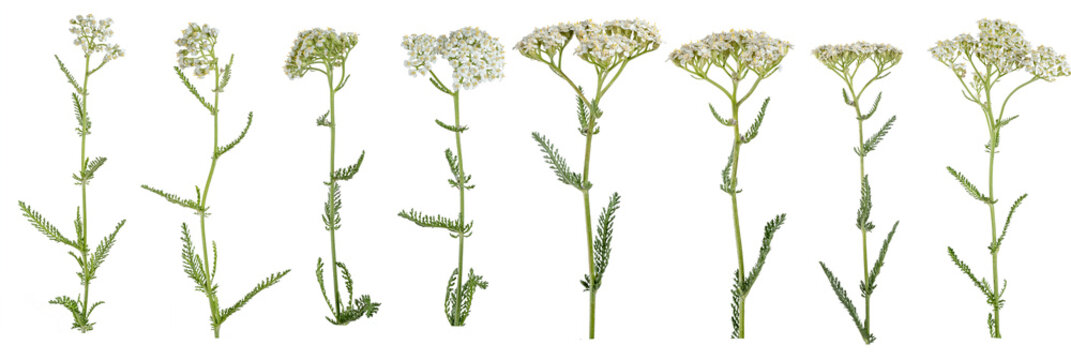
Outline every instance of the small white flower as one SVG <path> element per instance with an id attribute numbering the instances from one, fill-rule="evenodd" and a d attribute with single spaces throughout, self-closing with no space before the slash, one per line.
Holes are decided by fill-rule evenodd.
<path id="1" fill-rule="evenodd" d="M 437 58 L 441 57 L 447 61 L 453 69 L 452 80 L 452 87 L 455 91 L 462 88 L 471 89 L 482 83 L 503 77 L 504 57 L 504 48 L 498 40 L 476 27 L 466 27 L 437 38 L 427 34 L 414 34 L 403 37 L 402 47 L 408 52 L 409 57 L 404 63 L 412 76 L 427 75 Z"/>
<path id="2" fill-rule="evenodd" d="M 79 15 L 69 21 L 72 26 L 69 31 L 76 36 L 73 44 L 80 47 L 87 58 L 97 52 L 103 53 L 104 57 L 104 62 L 108 62 L 124 55 L 124 53 L 117 44 L 108 44 L 107 42 L 114 32 L 111 28 L 113 21 L 109 18 L 98 20 L 95 19 L 91 13 L 85 16 Z"/>
<path id="3" fill-rule="evenodd" d="M 567 43 L 575 38 L 579 44 L 573 53 L 585 61 L 600 67 L 608 67 L 621 62 L 629 60 L 656 49 L 661 45 L 661 39 L 657 27 L 641 19 L 613 20 L 598 24 L 588 20 L 575 23 L 563 23 L 536 29 L 516 44 L 514 48 L 527 57 L 542 61 L 554 61 Z"/>
<path id="4" fill-rule="evenodd" d="M 358 44 L 358 35 L 352 32 L 338 33 L 332 28 L 323 29 L 315 28 L 300 32 L 294 42 L 284 66 L 284 71 L 290 79 L 301 77 L 315 65 L 320 64 L 333 67 L 342 66 L 349 53 Z"/>
<path id="5" fill-rule="evenodd" d="M 672 51 L 668 60 L 680 67 L 691 72 L 705 73 L 710 66 L 721 68 L 728 66 L 738 73 L 743 73 L 745 69 L 752 71 L 763 77 L 767 76 L 779 67 L 780 63 L 792 46 L 786 41 L 770 37 L 764 32 L 758 32 L 750 30 L 731 30 L 727 32 L 714 33 L 698 41 L 682 45 L 679 49 Z M 734 60 L 735 64 L 729 64 L 730 58 Z"/>
<path id="6" fill-rule="evenodd" d="M 200 25 L 191 22 L 186 29 L 183 30 L 183 36 L 176 40 L 175 44 L 182 48 L 177 52 L 179 67 L 183 69 L 188 68 L 193 68 L 194 75 L 198 77 L 203 77 L 213 70 L 218 69 L 218 59 L 214 51 L 214 47 L 217 41 L 218 35 L 218 30 L 207 25 L 208 24 Z"/>
<path id="7" fill-rule="evenodd" d="M 883 44 L 869 43 L 860 41 L 852 44 L 828 45 L 823 45 L 813 50 L 814 56 L 821 62 L 835 71 L 846 71 L 853 65 L 857 66 L 863 62 L 870 61 L 880 68 L 887 68 L 896 65 L 900 60 L 902 56 L 902 51 L 888 44 Z"/>
<path id="8" fill-rule="evenodd" d="M 1053 81 L 1057 77 L 1071 75 L 1064 55 L 1059 55 L 1052 48 L 1041 46 L 1032 49 L 1031 45 L 1023 36 L 1023 31 L 1013 23 L 1001 20 L 981 19 L 978 23 L 979 33 L 977 39 L 968 34 L 962 34 L 951 40 L 938 41 L 935 47 L 931 48 L 931 54 L 938 60 L 953 70 L 957 76 L 962 78 L 966 76 L 967 63 L 976 60 L 981 64 L 981 68 L 993 68 L 1000 76 L 1022 69 L 1045 81 Z M 979 74 L 973 74 L 973 87 L 978 88 L 982 82 Z"/>

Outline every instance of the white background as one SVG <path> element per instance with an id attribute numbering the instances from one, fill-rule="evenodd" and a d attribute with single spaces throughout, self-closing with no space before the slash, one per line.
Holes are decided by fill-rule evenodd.
<path id="1" fill-rule="evenodd" d="M 1065 258 L 1071 247 L 1061 225 L 1069 199 L 1065 187 L 1068 79 L 1029 86 L 1012 101 L 1010 112 L 1022 116 L 1004 131 L 995 176 L 1000 220 L 1016 196 L 1029 191 L 1001 252 L 1000 275 L 1009 279 L 1001 341 L 988 340 L 984 297 L 949 261 L 944 248 L 951 244 L 979 275 L 989 274 L 987 210 L 965 194 L 943 168 L 952 164 L 981 186 L 984 182 L 986 132 L 981 114 L 960 96 L 958 81 L 926 51 L 937 40 L 976 30 L 975 20 L 996 16 L 1019 24 L 1032 42 L 1071 52 L 1065 10 L 1055 2 L 789 2 L 609 2 L 541 1 L 504 5 L 499 2 L 264 2 L 257 6 L 201 1 L 174 3 L 80 1 L 5 3 L 0 20 L 4 47 L 0 77 L 0 352 L 4 358 L 122 358 L 343 356 L 379 358 L 716 357 L 778 358 L 804 355 L 837 358 L 1060 356 L 1056 346 L 1069 336 Z M 583 139 L 576 131 L 573 94 L 543 66 L 508 50 L 505 79 L 462 93 L 465 163 L 477 186 L 468 199 L 467 215 L 476 221 L 465 261 L 492 284 L 478 293 L 466 328 L 449 328 L 441 308 L 445 281 L 456 260 L 456 242 L 444 232 L 419 228 L 394 214 L 411 206 L 431 213 L 453 214 L 457 207 L 442 152 L 454 139 L 432 122 L 452 116 L 450 99 L 421 79 L 406 76 L 401 36 L 416 32 L 439 34 L 474 24 L 499 37 L 508 49 L 533 28 L 562 21 L 634 18 L 649 19 L 661 28 L 664 47 L 633 62 L 602 103 L 605 112 L 592 154 L 593 212 L 602 207 L 612 190 L 623 194 L 610 266 L 598 302 L 598 340 L 586 341 L 587 299 L 578 282 L 586 269 L 581 195 L 555 179 L 529 135 L 534 129 L 548 135 L 576 169 L 582 165 Z M 732 135 L 709 116 L 707 102 L 729 109 L 720 94 L 665 61 L 668 52 L 682 43 L 732 28 L 756 28 L 795 44 L 780 72 L 762 84 L 740 117 L 750 120 L 763 97 L 773 97 L 760 137 L 743 149 L 740 171 L 742 226 L 748 267 L 754 261 L 764 223 L 781 211 L 789 215 L 747 305 L 747 341 L 729 341 L 729 292 L 735 261 L 729 198 L 717 189 Z M 137 187 L 146 183 L 187 196 L 203 181 L 209 164 L 211 120 L 173 75 L 175 40 L 188 21 L 205 22 L 220 29 L 219 53 L 235 53 L 235 74 L 221 101 L 221 139 L 236 137 L 248 110 L 256 113 L 250 136 L 220 161 L 212 188 L 209 236 L 220 244 L 221 303 L 229 305 L 269 272 L 290 268 L 295 271 L 224 324 L 221 340 L 212 339 L 205 300 L 181 270 L 179 223 L 197 221 L 191 213 Z M 115 39 L 128 53 L 91 77 L 89 155 L 110 158 L 90 187 L 90 235 L 96 242 L 122 218 L 129 219 L 91 291 L 93 299 L 107 301 L 93 315 L 97 329 L 85 335 L 69 329 L 70 314 L 46 300 L 79 293 L 74 264 L 61 245 L 47 241 L 21 217 L 15 200 L 25 200 L 69 235 L 79 192 L 68 176 L 77 168 L 78 143 L 67 84 L 51 56 L 55 53 L 81 73 L 67 19 L 87 12 L 114 19 Z M 840 98 L 840 81 L 809 54 L 816 45 L 857 41 L 888 42 L 904 49 L 904 60 L 876 89 L 886 94 L 868 134 L 894 113 L 900 121 L 867 161 L 875 196 L 873 254 L 896 218 L 902 220 L 874 295 L 872 324 L 879 341 L 865 347 L 817 264 L 826 260 L 859 305 L 860 246 L 854 219 L 858 201 L 855 122 Z M 380 314 L 342 328 L 330 325 L 313 273 L 317 256 L 330 256 L 321 220 L 329 132 L 313 122 L 327 108 L 324 79 L 316 73 L 291 82 L 281 68 L 296 32 L 324 25 L 361 34 L 350 60 L 352 80 L 338 96 L 339 164 L 351 163 L 363 149 L 368 156 L 356 180 L 344 183 L 339 255 L 355 273 L 358 291 L 384 303 Z M 589 66 L 572 56 L 566 70 L 589 87 L 594 75 Z"/>

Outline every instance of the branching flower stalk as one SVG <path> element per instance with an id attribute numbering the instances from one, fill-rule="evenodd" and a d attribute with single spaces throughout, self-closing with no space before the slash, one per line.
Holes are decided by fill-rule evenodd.
<path id="1" fill-rule="evenodd" d="M 876 287 L 875 281 L 883 264 L 890 243 L 899 223 L 894 224 L 881 248 L 877 259 L 871 269 L 868 257 L 867 233 L 873 230 L 875 226 L 869 219 L 872 206 L 872 195 L 868 177 L 865 171 L 865 159 L 891 129 L 897 117 L 892 116 L 879 130 L 868 138 L 864 138 L 863 123 L 875 114 L 881 99 L 881 92 L 877 95 L 869 111 L 864 113 L 860 105 L 863 93 L 876 81 L 888 76 L 892 67 L 898 63 L 902 56 L 902 51 L 889 45 L 859 42 L 845 45 L 826 45 L 816 48 L 813 52 L 817 59 L 841 79 L 847 87 L 842 93 L 845 104 L 853 108 L 858 127 L 858 147 L 853 149 L 859 158 L 859 177 L 861 189 L 860 207 L 857 212 L 856 227 L 861 231 L 862 245 L 863 279 L 860 283 L 860 289 L 865 302 L 865 316 L 862 321 L 851 299 L 841 284 L 824 262 L 819 262 L 834 292 L 851 317 L 866 345 L 872 343 L 876 338 L 871 331 L 870 322 L 871 297 Z M 868 78 L 864 76 L 856 77 L 865 65 L 874 65 L 873 75 Z"/>
<path id="2" fill-rule="evenodd" d="M 668 60 L 698 80 L 702 80 L 712 85 L 729 99 L 732 117 L 724 119 L 710 103 L 709 108 L 714 118 L 721 124 L 733 129 L 732 149 L 722 174 L 723 182 L 720 188 L 731 196 L 735 241 L 737 253 L 738 267 L 734 274 L 734 285 L 732 291 L 732 338 L 745 338 L 745 302 L 766 260 L 774 234 L 783 225 L 785 214 L 778 215 L 766 224 L 758 258 L 749 273 L 745 272 L 737 198 L 740 191 L 737 180 L 741 146 L 754 140 L 763 121 L 769 98 L 764 101 L 755 120 L 745 133 L 740 131 L 739 109 L 751 96 L 760 83 L 778 70 L 781 62 L 791 47 L 788 42 L 770 37 L 766 33 L 749 30 L 733 30 L 728 32 L 714 33 L 698 41 L 686 44 L 671 53 Z M 728 83 L 712 79 L 720 73 L 728 76 Z M 751 73 L 756 76 L 749 86 L 744 81 Z"/>
<path id="3" fill-rule="evenodd" d="M 67 296 L 59 296 L 48 303 L 64 306 L 73 316 L 73 328 L 85 333 L 92 330 L 95 323 L 90 321 L 90 314 L 104 301 L 90 302 L 89 292 L 91 281 L 96 278 L 96 272 L 105 260 L 115 242 L 116 236 L 127 220 L 122 220 L 115 226 L 114 230 L 101 241 L 92 252 L 88 243 L 89 218 L 88 213 L 87 188 L 96 171 L 106 162 L 106 157 L 96 157 L 91 160 L 86 154 L 87 137 L 90 133 L 91 123 L 88 111 L 89 81 L 90 77 L 108 63 L 124 55 L 124 51 L 116 44 L 106 43 L 114 33 L 111 27 L 113 22 L 110 18 L 98 19 L 91 14 L 85 16 L 79 15 L 69 21 L 71 27 L 69 31 L 75 35 L 74 45 L 81 47 L 84 57 L 84 70 L 81 84 L 58 57 L 54 56 L 60 69 L 74 90 L 72 96 L 76 119 L 79 123 L 75 130 L 79 135 L 81 142 L 79 168 L 72 176 L 81 191 L 81 206 L 77 209 L 74 222 L 76 239 L 72 240 L 61 234 L 59 230 L 23 201 L 18 202 L 23 214 L 31 224 L 49 239 L 74 249 L 68 253 L 77 261 L 79 268 L 78 276 L 84 291 L 73 299 Z M 102 53 L 99 62 L 93 59 L 93 53 Z"/>
<path id="4" fill-rule="evenodd" d="M 477 288 L 486 289 L 488 283 L 470 267 L 467 279 L 462 284 L 461 279 L 464 266 L 464 251 L 465 239 L 471 237 L 473 222 L 465 218 L 465 192 L 475 187 L 471 182 L 472 175 L 465 172 L 462 150 L 461 134 L 468 129 L 468 125 L 461 125 L 460 118 L 459 97 L 462 89 L 471 90 L 481 83 L 501 78 L 504 65 L 504 49 L 498 39 L 477 28 L 466 27 L 438 37 L 426 34 L 414 34 L 403 37 L 402 46 L 408 53 L 409 58 L 404 62 L 411 76 L 430 75 L 430 83 L 437 89 L 452 98 L 454 113 L 454 125 L 435 120 L 440 127 L 454 134 L 456 155 L 450 148 L 445 150 L 446 160 L 452 174 L 449 184 L 458 190 L 459 202 L 458 218 L 453 219 L 439 215 L 429 216 L 415 210 L 401 211 L 398 215 L 422 227 L 440 228 L 448 230 L 452 238 L 458 238 L 458 264 L 449 278 L 444 303 L 444 310 L 450 326 L 464 326 L 471 309 L 474 294 Z M 433 71 L 432 66 L 439 56 L 448 61 L 453 70 L 452 83 L 449 87 Z"/>
<path id="5" fill-rule="evenodd" d="M 556 75 L 565 80 L 576 95 L 577 102 L 578 130 L 585 139 L 585 153 L 582 173 L 572 172 L 565 160 L 547 138 L 534 131 L 532 135 L 544 155 L 545 160 L 560 181 L 580 191 L 583 197 L 588 259 L 588 272 L 581 281 L 584 291 L 589 292 L 589 338 L 594 340 L 595 334 L 596 295 L 601 286 L 611 250 L 612 228 L 620 201 L 619 195 L 615 192 L 599 217 L 597 232 L 593 232 L 589 192 L 593 186 L 589 179 L 593 135 L 599 133 L 598 119 L 602 117 L 601 100 L 631 61 L 660 47 L 661 40 L 658 28 L 642 19 L 629 20 L 612 20 L 600 24 L 587 21 L 554 25 L 536 29 L 513 47 L 524 56 L 544 64 Z M 563 56 L 567 45 L 575 39 L 578 44 L 573 54 L 595 67 L 596 81 L 594 96 L 590 97 L 563 71 Z"/>
<path id="6" fill-rule="evenodd" d="M 252 122 L 253 116 L 252 112 L 248 113 L 246 126 L 234 140 L 224 145 L 219 144 L 219 127 L 220 95 L 228 84 L 232 74 L 233 54 L 225 66 L 221 67 L 215 49 L 218 38 L 218 30 L 205 25 L 190 23 L 176 43 L 181 49 L 177 52 L 179 65 L 173 68 L 184 85 L 213 118 L 213 146 L 209 171 L 203 189 L 195 186 L 195 199 L 184 198 L 147 185 L 142 185 L 143 188 L 162 197 L 169 202 L 194 211 L 200 222 L 201 254 L 197 253 L 187 223 L 181 225 L 181 239 L 183 243 L 182 257 L 185 273 L 194 281 L 196 290 L 205 294 L 208 300 L 210 309 L 210 322 L 215 337 L 219 338 L 220 328 L 225 320 L 243 307 L 255 296 L 269 287 L 278 283 L 290 270 L 272 274 L 258 284 L 240 300 L 230 307 L 221 308 L 217 297 L 219 285 L 215 282 L 218 256 L 215 240 L 211 244 L 213 256 L 209 257 L 206 230 L 206 218 L 209 214 L 208 198 L 209 190 L 217 162 L 223 155 L 235 147 L 246 135 Z M 191 67 L 195 76 L 202 78 L 211 73 L 213 77 L 213 100 L 210 102 L 203 97 L 182 70 Z"/>
<path id="7" fill-rule="evenodd" d="M 979 32 L 978 39 L 969 34 L 962 34 L 950 40 L 939 41 L 930 51 L 934 57 L 953 72 L 961 84 L 963 97 L 979 107 L 985 119 L 989 137 L 984 149 L 988 154 L 988 189 L 984 192 L 971 183 L 965 175 L 949 166 L 946 170 L 960 183 L 970 196 L 986 205 L 989 211 L 989 228 L 992 233 L 988 247 L 992 263 L 992 282 L 983 276 L 980 280 L 957 255 L 951 246 L 947 250 L 952 261 L 981 291 L 992 309 L 987 318 L 990 336 L 994 338 L 1001 338 L 1000 323 L 1000 311 L 1004 304 L 1003 296 L 1007 283 L 1006 278 L 1002 285 L 998 275 L 998 255 L 1013 214 L 1027 196 L 1023 194 L 1012 203 L 1002 230 L 998 233 L 995 205 L 997 201 L 994 191 L 994 171 L 995 157 L 1000 140 L 1001 130 L 1019 116 L 1005 114 L 1006 107 L 1011 97 L 1021 89 L 1040 80 L 1052 82 L 1058 77 L 1071 75 L 1071 69 L 1064 55 L 1057 54 L 1054 49 L 1044 46 L 1032 48 L 1017 25 L 1001 20 L 981 19 L 978 23 Z M 1002 100 L 994 94 L 994 89 L 1007 76 L 1021 70 L 1030 76 L 1006 94 Z M 970 72 L 970 82 L 964 80 Z"/>
<path id="8" fill-rule="evenodd" d="M 324 74 L 327 80 L 329 99 L 329 110 L 317 118 L 316 125 L 328 127 L 330 131 L 330 148 L 328 180 L 324 182 L 328 190 L 322 218 L 326 229 L 330 235 L 331 265 L 333 285 L 333 301 L 329 298 L 324 282 L 324 265 L 322 257 L 317 260 L 316 277 L 325 301 L 332 315 L 325 318 L 331 323 L 337 325 L 345 325 L 362 317 L 372 317 L 378 310 L 381 304 L 371 300 L 370 296 L 366 294 L 354 299 L 352 275 L 344 263 L 337 260 L 336 245 L 336 232 L 340 227 L 341 198 L 339 181 L 351 180 L 358 172 L 364 158 L 364 151 L 354 164 L 341 168 L 335 169 L 336 121 L 335 96 L 347 83 L 350 75 L 346 74 L 346 62 L 350 53 L 358 43 L 358 36 L 354 32 L 338 33 L 332 28 L 322 29 L 317 28 L 300 32 L 295 40 L 284 66 L 284 71 L 290 79 L 301 78 L 310 71 Z M 339 290 L 338 268 L 340 267 L 348 294 L 348 299 L 344 302 Z"/>

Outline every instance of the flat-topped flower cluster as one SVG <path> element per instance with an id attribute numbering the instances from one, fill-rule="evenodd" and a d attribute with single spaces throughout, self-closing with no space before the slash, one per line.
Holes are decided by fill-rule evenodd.
<path id="1" fill-rule="evenodd" d="M 899 49 L 888 44 L 872 43 L 860 41 L 850 44 L 822 45 L 813 50 L 813 54 L 817 59 L 828 67 L 836 71 L 846 70 L 853 65 L 858 66 L 867 61 L 871 61 L 880 68 L 886 68 L 895 65 L 901 60 L 903 52 Z"/>
<path id="2" fill-rule="evenodd" d="M 318 64 L 334 67 L 343 65 L 350 52 L 358 43 L 358 34 L 350 32 L 338 33 L 332 28 L 323 29 L 318 28 L 300 32 L 294 42 L 284 66 L 284 71 L 290 79 L 301 77 L 310 70 L 314 69 L 321 70 L 313 67 Z"/>
<path id="3" fill-rule="evenodd" d="M 631 20 L 611 20 L 600 24 L 587 20 L 580 22 L 561 23 L 536 29 L 516 44 L 514 48 L 527 57 L 544 62 L 552 62 L 572 39 L 577 39 L 578 45 L 573 53 L 585 61 L 600 67 L 609 67 L 634 58 L 657 49 L 661 44 L 660 33 L 656 26 L 640 19 Z"/>
<path id="4" fill-rule="evenodd" d="M 776 70 L 783 59 L 792 46 L 789 42 L 771 37 L 764 32 L 758 32 L 751 30 L 729 30 L 731 31 L 711 34 L 698 41 L 686 44 L 671 52 L 668 59 L 676 65 L 690 72 L 704 74 L 713 66 L 734 72 L 742 77 L 748 71 L 752 71 L 761 77 L 766 77 Z"/>
<path id="5" fill-rule="evenodd" d="M 211 71 L 217 69 L 218 63 L 218 59 L 214 53 L 214 49 L 219 33 L 218 29 L 210 27 L 206 24 L 200 25 L 191 22 L 183 32 L 182 37 L 176 40 L 176 45 L 183 47 L 177 53 L 179 67 L 183 69 L 188 68 L 193 68 L 194 75 L 198 77 L 202 77 L 206 75 Z"/>
<path id="6" fill-rule="evenodd" d="M 453 70 L 453 80 L 452 87 L 455 92 L 461 88 L 471 89 L 482 83 L 503 77 L 504 57 L 504 48 L 498 39 L 475 27 L 466 27 L 438 37 L 427 34 L 415 34 L 404 36 L 401 46 L 408 51 L 409 58 L 404 63 L 412 76 L 433 74 L 431 67 L 439 56 L 448 61 Z"/>
<path id="7" fill-rule="evenodd" d="M 109 18 L 101 19 L 95 19 L 94 15 L 90 14 L 85 16 L 79 15 L 69 21 L 72 26 L 69 31 L 77 36 L 73 44 L 81 47 L 86 57 L 90 56 L 95 52 L 100 52 L 104 54 L 103 62 L 108 62 L 124 55 L 124 51 L 116 44 L 108 44 L 107 41 L 115 33 L 111 28 L 113 20 Z"/>
<path id="8" fill-rule="evenodd" d="M 1001 76 L 1022 69 L 1043 80 L 1052 81 L 1057 77 L 1071 75 L 1071 70 L 1064 55 L 1058 54 L 1050 47 L 1042 46 L 1035 48 L 1023 37 L 1023 31 L 1015 24 L 1001 20 L 982 19 L 978 22 L 979 34 L 977 39 L 970 34 L 961 34 L 950 40 L 939 41 L 930 51 L 933 56 L 951 69 L 961 78 L 966 76 L 968 65 L 973 70 L 975 78 L 981 77 L 980 71 L 992 71 Z"/>

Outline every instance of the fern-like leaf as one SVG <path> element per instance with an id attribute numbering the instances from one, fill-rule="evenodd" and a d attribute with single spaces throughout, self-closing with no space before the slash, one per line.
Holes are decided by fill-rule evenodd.
<path id="1" fill-rule="evenodd" d="M 727 126 L 731 126 L 735 123 L 735 119 L 726 119 L 721 116 L 715 109 L 712 104 L 708 103 L 709 109 L 712 115 L 717 121 L 723 125 Z"/>
<path id="2" fill-rule="evenodd" d="M 728 157 L 726 165 L 723 169 L 721 174 L 723 182 L 720 186 L 720 189 L 728 194 L 741 193 L 742 191 L 741 189 L 737 189 L 737 181 L 731 177 L 731 173 L 733 169 L 733 162 L 736 149 L 735 146 Z"/>
<path id="3" fill-rule="evenodd" d="M 960 260 L 952 248 L 948 246 L 947 250 L 950 257 L 954 264 L 965 274 L 969 277 L 972 282 L 988 299 L 993 297 L 985 279 L 979 280 L 972 272 L 967 264 Z"/>
<path id="4" fill-rule="evenodd" d="M 1023 194 L 1018 198 L 1016 200 L 1011 207 L 1006 220 L 1003 227 L 1001 234 L 995 242 L 988 247 L 992 255 L 998 252 L 1002 243 L 1006 236 L 1013 215 L 1022 202 L 1027 196 L 1027 194 Z"/>
<path id="5" fill-rule="evenodd" d="M 868 344 L 874 341 L 875 337 L 867 331 L 860 318 L 858 312 L 851 299 L 839 281 L 823 262 L 819 262 L 821 267 L 830 283 L 830 284 L 838 299 L 846 309 L 852 319 L 864 341 Z"/>
<path id="6" fill-rule="evenodd" d="M 19 205 L 24 215 L 27 219 L 37 230 L 43 234 L 50 240 L 72 247 L 76 249 L 80 249 L 79 245 L 73 242 L 61 234 L 58 228 L 57 228 L 49 222 L 39 213 L 34 210 L 23 201 L 19 201 Z"/>
<path id="7" fill-rule="evenodd" d="M 194 281 L 196 290 L 210 296 L 214 296 L 215 290 L 215 286 L 211 284 L 210 279 L 206 271 L 206 265 L 199 256 L 193 243 L 187 224 L 183 223 L 181 227 L 181 240 L 183 244 L 182 255 L 184 271 L 190 279 Z"/>
<path id="8" fill-rule="evenodd" d="M 219 324 L 222 324 L 225 320 L 238 311 L 262 291 L 276 284 L 286 275 L 291 271 L 288 269 L 271 275 L 258 284 L 240 300 L 230 307 L 222 310 L 220 314 Z"/>
<path id="9" fill-rule="evenodd" d="M 982 194 L 977 187 L 970 182 L 963 174 L 956 171 L 951 166 L 946 167 L 948 171 L 963 187 L 970 196 L 978 200 L 988 204 L 995 204 L 997 199 L 992 199 Z"/>
<path id="10" fill-rule="evenodd" d="M 328 307 L 330 312 L 334 313 L 335 308 L 332 303 L 327 294 L 324 279 L 324 265 L 322 258 L 318 258 L 316 270 L 316 277 L 326 304 Z M 328 320 L 334 322 L 330 317 L 327 317 Z"/>
<path id="11" fill-rule="evenodd" d="M 471 230 L 473 223 L 471 221 L 467 224 L 462 224 L 459 220 L 448 218 L 441 215 L 429 216 L 412 209 L 407 212 L 405 211 L 398 212 L 398 216 L 406 219 L 421 227 L 436 228 L 442 228 L 450 231 L 456 236 L 463 233 L 466 237 L 471 235 Z"/>
<path id="12" fill-rule="evenodd" d="M 247 118 L 247 122 L 244 128 L 240 133 L 238 137 L 229 143 L 222 146 L 217 147 L 213 155 L 214 158 L 217 159 L 230 150 L 236 146 L 246 135 L 251 125 L 253 118 L 253 113 L 249 111 Z"/>
<path id="13" fill-rule="evenodd" d="M 321 115 L 316 120 L 316 125 L 319 126 L 324 126 L 329 127 L 333 126 L 333 124 L 328 117 L 330 114 L 330 110 Z"/>
<path id="14" fill-rule="evenodd" d="M 897 117 L 893 116 L 874 134 L 866 140 L 861 148 L 857 147 L 853 149 L 858 156 L 865 156 L 875 149 L 878 144 L 891 129 Z"/>
<path id="15" fill-rule="evenodd" d="M 869 286 L 860 286 L 863 290 L 863 297 L 870 297 L 876 287 L 876 280 L 885 262 L 885 258 L 892 239 L 899 225 L 899 221 L 897 221 L 888 234 L 879 252 L 879 255 L 872 267 L 868 276 L 868 280 Z"/>
<path id="16" fill-rule="evenodd" d="M 207 101 L 204 97 L 200 95 L 196 88 L 186 76 L 180 67 L 176 66 L 175 65 L 174 69 L 176 73 L 179 77 L 183 84 L 196 99 L 213 115 L 217 115 L 217 109 Z"/>
<path id="17" fill-rule="evenodd" d="M 872 106 L 868 113 L 864 114 L 862 114 L 856 118 L 860 121 L 863 121 L 868 119 L 873 116 L 877 109 L 882 97 L 882 93 L 879 92 L 879 94 L 876 98 L 875 101 Z"/>
<path id="18" fill-rule="evenodd" d="M 63 73 L 67 79 L 68 83 L 72 85 L 78 94 L 86 95 L 86 91 L 80 86 L 78 82 L 72 74 L 67 68 L 57 55 L 54 55 L 60 69 Z"/>
<path id="19" fill-rule="evenodd" d="M 188 208 L 200 213 L 207 211 L 207 208 L 202 208 L 198 201 L 189 199 L 185 199 L 173 194 L 165 192 L 159 189 L 154 188 L 147 185 L 142 185 L 142 188 L 160 196 L 169 202 L 183 207 Z M 197 191 L 199 194 L 199 189 Z"/>
<path id="20" fill-rule="evenodd" d="M 456 126 L 447 124 L 437 119 L 435 119 L 436 124 L 446 130 L 457 133 L 461 133 L 467 130 L 468 130 L 468 126 Z"/>
<path id="21" fill-rule="evenodd" d="M 771 244 L 776 231 L 782 226 L 786 218 L 786 214 L 779 214 L 765 225 L 764 230 L 764 234 L 758 257 L 749 274 L 745 278 L 745 287 L 742 289 L 745 294 L 749 293 L 764 265 L 767 257 L 771 249 Z"/>
<path id="22" fill-rule="evenodd" d="M 532 132 L 532 137 L 538 144 L 543 152 L 545 161 L 554 172 L 560 181 L 568 185 L 570 185 L 582 191 L 586 191 L 592 187 L 592 183 L 584 181 L 581 174 L 571 171 L 565 160 L 559 153 L 557 149 L 543 136 L 536 132 Z"/>
<path id="23" fill-rule="evenodd" d="M 357 162 L 351 165 L 335 170 L 332 175 L 332 180 L 336 181 L 347 180 L 351 180 L 358 172 L 363 162 L 365 156 L 365 152 L 363 150 L 362 152 L 357 161 Z"/>
<path id="24" fill-rule="evenodd" d="M 92 160 L 85 158 L 84 169 L 79 171 L 71 176 L 76 180 L 76 185 L 88 184 L 89 180 L 93 179 L 96 171 L 104 164 L 107 158 L 103 157 L 98 157 Z"/>
<path id="25" fill-rule="evenodd" d="M 620 196 L 615 192 L 611 197 L 606 208 L 604 208 L 598 219 L 597 237 L 593 245 L 595 267 L 594 282 L 586 274 L 581 282 L 586 292 L 592 290 L 597 291 L 600 289 L 603 276 L 608 265 L 609 258 L 611 251 L 611 244 L 613 232 L 613 225 L 616 217 L 615 212 L 620 208 Z"/>
<path id="26" fill-rule="evenodd" d="M 90 135 L 91 122 L 83 105 L 82 100 L 77 93 L 72 93 L 72 101 L 76 118 L 78 122 L 78 126 L 75 131 L 81 136 Z"/>
<path id="27" fill-rule="evenodd" d="M 860 207 L 857 211 L 857 220 L 856 225 L 858 229 L 868 232 L 872 231 L 875 225 L 869 221 L 870 212 L 872 208 L 871 188 L 869 184 L 868 175 L 863 177 L 861 184 L 861 188 Z"/>
<path id="28" fill-rule="evenodd" d="M 119 231 L 125 224 L 126 220 L 124 219 L 118 223 L 112 233 L 105 237 L 97 246 L 88 261 L 87 272 L 83 277 L 83 281 L 82 285 L 86 285 L 91 280 L 96 278 L 95 273 L 104 262 L 115 242 L 116 236 Z"/>
<path id="29" fill-rule="evenodd" d="M 232 54 L 228 63 L 224 67 L 220 83 L 212 92 L 219 93 L 223 93 L 224 89 L 229 83 L 231 77 L 232 71 L 232 66 L 234 58 L 234 55 Z"/>
<path id="30" fill-rule="evenodd" d="M 757 135 L 764 118 L 766 110 L 771 98 L 767 97 L 762 104 L 757 116 L 755 120 L 750 127 L 743 137 L 743 142 L 748 143 L 754 139 Z"/>
<path id="31" fill-rule="evenodd" d="M 325 230 L 339 230 L 341 221 L 340 210 L 342 206 L 340 188 L 337 182 L 332 182 L 328 184 L 329 188 L 329 197 L 324 206 L 324 214 L 321 216 L 325 226 Z"/>

